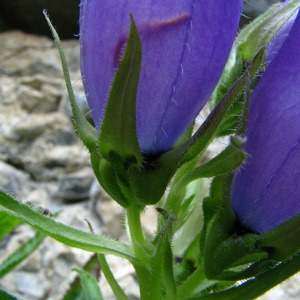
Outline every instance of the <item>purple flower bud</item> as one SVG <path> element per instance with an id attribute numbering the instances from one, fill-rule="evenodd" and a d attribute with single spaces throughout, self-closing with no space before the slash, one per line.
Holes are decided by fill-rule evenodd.
<path id="1" fill-rule="evenodd" d="M 216 0 L 212 1 L 202 0 L 142 0 L 138 1 L 106 0 L 81 0 L 80 32 L 81 58 L 81 69 L 86 95 L 96 127 L 100 131 L 106 103 L 116 70 L 125 47 L 129 32 L 130 14 L 132 14 L 141 37 L 143 56 L 137 99 L 137 132 L 140 148 L 143 153 L 152 154 L 163 152 L 169 150 L 190 125 L 209 98 L 219 79 L 228 57 L 238 26 L 243 0 Z"/>
<path id="2" fill-rule="evenodd" d="M 234 176 L 231 190 L 232 206 L 238 218 L 243 225 L 254 232 L 260 234 L 266 232 L 300 213 L 300 79 L 300 15 L 299 13 L 287 38 L 262 77 L 251 98 L 249 119 L 245 149 L 248 154 L 245 164 Z"/>

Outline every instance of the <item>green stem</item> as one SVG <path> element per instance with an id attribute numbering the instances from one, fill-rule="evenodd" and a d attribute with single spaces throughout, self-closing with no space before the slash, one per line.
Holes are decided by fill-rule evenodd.
<path id="1" fill-rule="evenodd" d="M 129 207 L 127 210 L 127 220 L 132 244 L 135 256 L 138 262 L 133 263 L 136 273 L 139 284 L 140 290 L 140 300 L 162 300 L 162 279 L 161 270 L 162 266 L 161 259 L 154 249 L 152 244 L 145 239 L 142 229 L 140 218 L 140 210 L 134 207 Z"/>
<path id="2" fill-rule="evenodd" d="M 114 294 L 118 300 L 128 300 L 128 298 L 122 289 L 119 285 L 114 276 L 103 254 L 99 254 L 97 255 L 101 268 L 101 269 Z"/>
<path id="3" fill-rule="evenodd" d="M 208 280 L 205 276 L 204 270 L 203 268 L 203 264 L 200 264 L 196 270 L 187 278 L 187 280 L 182 283 L 178 288 L 178 294 L 181 300 L 182 299 L 187 299 L 191 297 L 195 294 L 201 291 L 214 284 L 216 282 Z"/>
<path id="4" fill-rule="evenodd" d="M 141 224 L 140 215 L 140 211 L 137 207 L 130 206 L 127 210 L 127 220 L 130 233 L 131 240 L 134 250 L 134 252 L 137 258 L 139 257 L 141 246 L 145 244 L 145 240 Z"/>

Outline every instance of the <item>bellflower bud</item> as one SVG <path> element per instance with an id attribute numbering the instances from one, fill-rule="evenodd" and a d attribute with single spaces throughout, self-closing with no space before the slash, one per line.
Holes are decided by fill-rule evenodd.
<path id="1" fill-rule="evenodd" d="M 191 124 L 210 96 L 220 77 L 226 62 L 237 31 L 243 0 L 216 0 L 212 1 L 202 0 L 157 0 L 153 1 L 147 0 L 140 1 L 132 0 L 127 1 L 119 0 L 81 0 L 80 33 L 81 57 L 81 70 L 86 94 L 96 128 L 100 131 L 109 92 L 128 38 L 130 19 L 129 13 L 134 17 L 142 43 L 142 64 L 137 96 L 136 112 L 138 141 L 141 152 L 149 155 L 162 153 L 171 149 L 177 140 Z"/>
<path id="2" fill-rule="evenodd" d="M 299 187 L 300 177 L 300 57 L 300 14 L 298 14 L 286 40 L 268 67 L 254 91 L 251 99 L 249 121 L 246 135 L 247 139 L 245 146 L 248 157 L 243 167 L 235 173 L 231 189 L 231 199 L 233 209 L 242 225 L 254 232 L 260 234 L 269 231 L 300 213 L 300 191 Z"/>

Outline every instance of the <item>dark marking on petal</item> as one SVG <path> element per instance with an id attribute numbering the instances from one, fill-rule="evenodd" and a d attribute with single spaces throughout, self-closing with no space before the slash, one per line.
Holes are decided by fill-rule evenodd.
<path id="1" fill-rule="evenodd" d="M 114 67 L 117 68 L 118 68 L 123 55 L 125 50 L 126 45 L 128 38 L 123 35 L 122 37 L 121 35 L 115 47 L 114 52 Z"/>
<path id="2" fill-rule="evenodd" d="M 189 14 L 185 13 L 177 17 L 172 18 L 164 21 L 158 20 L 153 21 L 152 23 L 142 24 L 138 24 L 137 26 L 141 35 L 148 32 L 153 32 L 167 28 L 178 25 L 190 20 L 191 16 Z M 114 68 L 118 68 L 125 49 L 128 38 L 128 35 L 121 35 L 115 47 L 114 52 Z"/>
<path id="3" fill-rule="evenodd" d="M 167 27 L 175 25 L 180 24 L 190 19 L 190 15 L 188 14 L 184 14 L 178 17 L 176 17 L 160 23 L 158 25 L 162 27 Z"/>

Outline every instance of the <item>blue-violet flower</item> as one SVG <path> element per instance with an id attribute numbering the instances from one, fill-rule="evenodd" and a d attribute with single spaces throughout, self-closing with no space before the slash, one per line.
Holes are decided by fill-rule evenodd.
<path id="1" fill-rule="evenodd" d="M 247 139 L 245 146 L 248 157 L 242 168 L 235 173 L 231 189 L 231 195 L 232 207 L 241 223 L 253 232 L 260 234 L 272 229 L 300 213 L 300 87 L 300 15 L 299 13 L 288 36 L 270 63 L 254 91 L 251 99 L 249 121 L 246 135 Z"/>
<path id="2" fill-rule="evenodd" d="M 243 0 L 138 0 L 81 0 L 80 21 L 81 71 L 88 102 L 96 128 L 100 131 L 105 109 L 106 103 L 112 82 L 128 38 L 131 13 L 136 23 L 142 43 L 142 63 L 137 98 L 136 116 L 137 120 L 137 134 L 141 152 L 145 154 L 156 154 L 170 150 L 178 139 L 192 123 L 210 96 L 220 77 L 226 62 L 237 31 Z"/>

